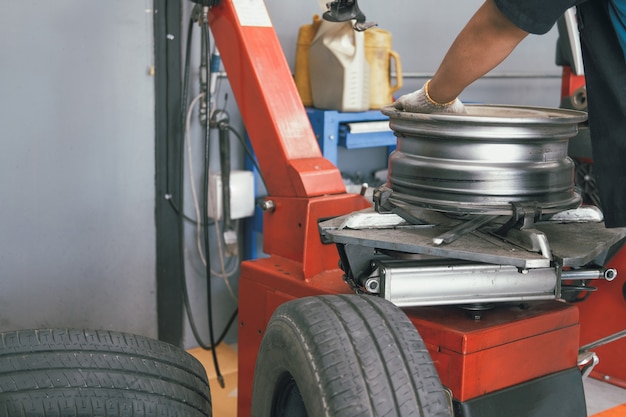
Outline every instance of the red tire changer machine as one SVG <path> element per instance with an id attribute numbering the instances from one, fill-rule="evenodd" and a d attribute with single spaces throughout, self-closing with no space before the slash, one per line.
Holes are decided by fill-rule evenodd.
<path id="1" fill-rule="evenodd" d="M 599 211 L 591 207 L 578 208 L 581 199 L 573 184 L 573 165 L 567 154 L 568 139 L 575 135 L 586 114 L 569 110 L 490 106 L 469 106 L 467 115 L 419 115 L 383 108 L 398 139 L 397 151 L 390 157 L 388 185 L 375 190 L 374 205 L 360 194 L 347 194 L 339 170 L 323 158 L 263 0 L 224 0 L 209 9 L 209 22 L 269 192 L 264 204 L 264 251 L 270 256 L 241 264 L 239 304 L 239 361 L 238 416 L 249 416 L 255 361 L 264 330 L 273 311 L 283 302 L 305 296 L 354 292 L 384 297 L 403 309 L 423 337 L 443 384 L 452 391 L 456 415 L 540 415 L 547 400 L 551 415 L 585 415 L 580 368 L 588 372 L 597 357 L 580 346 L 610 334 L 598 334 L 612 327 L 626 328 L 626 305 L 622 288 L 624 280 L 615 273 L 625 263 L 623 254 L 614 255 L 626 235 L 626 229 L 604 229 Z M 607 362 L 611 381 L 626 381 L 626 365 L 616 352 L 624 352 L 624 344 L 605 345 L 599 360 Z M 331 1 L 331 12 L 355 12 L 356 1 Z M 590 282 L 600 282 L 595 293 L 579 303 L 591 288 Z M 611 321 L 611 326 L 595 327 L 598 322 Z M 351 16 L 364 24 L 361 12 Z"/>

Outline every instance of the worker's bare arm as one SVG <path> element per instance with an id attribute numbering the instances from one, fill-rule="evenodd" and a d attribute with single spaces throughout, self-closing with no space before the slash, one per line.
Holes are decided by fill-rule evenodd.
<path id="1" fill-rule="evenodd" d="M 528 33 L 514 25 L 497 7 L 492 0 L 486 0 L 457 37 L 445 57 L 429 85 L 429 93 L 434 100 L 441 103 L 445 103 L 455 99 L 470 84 L 490 71 L 503 61 L 528 34 Z"/>

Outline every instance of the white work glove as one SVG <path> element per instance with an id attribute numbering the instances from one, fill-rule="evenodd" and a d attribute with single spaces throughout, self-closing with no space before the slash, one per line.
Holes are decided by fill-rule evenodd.
<path id="1" fill-rule="evenodd" d="M 430 82 L 429 80 L 422 88 L 412 93 L 404 95 L 397 99 L 392 105 L 395 108 L 402 111 L 417 113 L 465 113 L 465 107 L 461 101 L 457 98 L 451 102 L 441 104 L 434 101 L 428 94 L 428 86 Z"/>

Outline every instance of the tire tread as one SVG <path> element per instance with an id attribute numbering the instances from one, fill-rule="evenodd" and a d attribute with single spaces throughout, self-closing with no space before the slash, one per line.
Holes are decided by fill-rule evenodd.
<path id="1" fill-rule="evenodd" d="M 418 332 L 403 312 L 391 303 L 378 297 L 350 295 L 326 295 L 297 299 L 281 305 L 274 314 L 266 331 L 261 350 L 262 356 L 265 343 L 283 346 L 296 344 L 302 349 L 303 361 L 309 363 L 313 380 L 308 382 L 318 383 L 320 392 L 313 396 L 320 397 L 313 413 L 333 417 L 375 416 L 380 417 L 450 417 L 450 412 L 444 392 L 429 354 Z M 257 383 L 257 372 L 275 372 L 269 368 L 283 366 L 277 363 L 261 364 L 266 358 L 259 356 L 255 373 L 255 389 L 264 385 L 261 390 L 264 394 L 253 393 L 253 416 L 274 417 L 259 408 L 267 407 L 267 401 L 258 400 L 260 396 L 271 396 L 267 391 L 267 381 Z M 292 368 L 301 364 L 291 364 Z"/>
<path id="2" fill-rule="evenodd" d="M 0 417 L 9 416 L 27 417 L 108 416 L 169 416 L 211 416 L 211 397 L 205 370 L 195 358 L 178 348 L 163 342 L 141 336 L 109 331 L 76 329 L 39 329 L 0 333 Z"/>

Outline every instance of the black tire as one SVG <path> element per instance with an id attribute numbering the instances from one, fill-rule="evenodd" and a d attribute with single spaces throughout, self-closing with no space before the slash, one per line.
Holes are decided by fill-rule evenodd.
<path id="1" fill-rule="evenodd" d="M 451 413 L 445 393 L 428 352 L 419 334 L 406 315 L 391 303 L 378 297 L 350 295 L 331 295 L 302 298 L 281 305 L 272 316 L 261 344 L 255 370 L 252 403 L 252 417 L 352 417 L 356 416 L 423 417 L 451 417 Z"/>
<path id="2" fill-rule="evenodd" d="M 185 351 L 163 342 L 140 336 L 117 332 L 62 329 L 43 329 L 0 333 L 0 417 L 36 417 L 130 416 L 204 417 L 212 415 L 210 391 L 205 370 L 197 360 Z"/>

